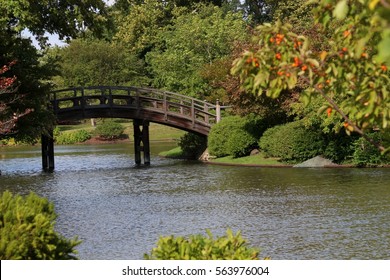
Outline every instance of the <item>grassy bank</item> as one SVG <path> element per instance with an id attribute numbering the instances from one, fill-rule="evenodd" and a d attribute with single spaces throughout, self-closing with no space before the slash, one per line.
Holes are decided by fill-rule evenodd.
<path id="1" fill-rule="evenodd" d="M 242 157 L 238 158 L 234 158 L 231 156 L 213 159 L 210 160 L 211 163 L 231 164 L 240 165 L 259 165 L 282 166 L 286 165 L 287 166 L 286 164 L 282 163 L 275 158 L 267 158 L 261 153 L 259 153 L 259 154 L 251 156 Z"/>
<path id="2" fill-rule="evenodd" d="M 150 123 L 149 129 L 150 141 L 171 141 L 179 139 L 185 132 L 181 130 L 158 124 L 154 123 Z M 80 124 L 72 125 L 62 125 L 58 126 L 61 132 L 73 132 L 79 130 L 85 130 L 89 132 L 93 135 L 94 127 L 92 127 L 90 120 L 83 120 Z M 129 138 L 132 142 L 133 128 L 133 124 L 131 120 L 119 119 L 115 120 L 115 122 L 119 123 L 125 127 L 124 134 L 128 135 Z M 104 120 L 100 119 L 96 119 L 96 125 L 101 124 Z"/>
<path id="3" fill-rule="evenodd" d="M 267 158 L 261 153 L 256 155 L 237 158 L 230 156 L 219 158 L 213 158 L 209 159 L 209 163 L 224 164 L 241 165 L 245 165 L 278 166 L 290 166 L 282 163 L 276 158 Z M 164 157 L 175 158 L 182 158 L 183 154 L 179 146 L 174 149 L 160 153 L 159 155 Z"/>

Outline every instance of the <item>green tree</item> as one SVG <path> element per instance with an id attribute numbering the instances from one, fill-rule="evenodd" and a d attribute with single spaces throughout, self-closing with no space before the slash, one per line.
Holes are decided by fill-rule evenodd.
<path id="1" fill-rule="evenodd" d="M 45 32 L 58 34 L 60 38 L 77 36 L 81 32 L 87 30 L 98 32 L 104 22 L 105 6 L 103 0 L 78 1 L 74 0 L 68 1 L 62 0 L 58 1 L 50 0 L 38 1 L 23 0 L 19 1 L 0 1 L 0 66 L 14 64 L 3 76 L 16 78 L 12 92 L 0 95 L 0 103 L 2 107 L 0 120 L 13 119 L 16 115 L 17 121 L 12 126 L 12 131 L 8 130 L 7 134 L 18 133 L 17 137 L 26 140 L 34 141 L 39 135 L 52 127 L 54 119 L 48 110 L 46 95 L 50 87 L 49 79 L 55 73 L 50 63 L 41 61 L 41 53 L 36 50 L 29 39 L 21 38 L 21 30 L 29 29 L 40 42 L 42 46 L 46 44 Z M 20 116 L 28 111 L 28 117 Z M 0 138 L 5 136 L 1 133 Z"/>
<path id="2" fill-rule="evenodd" d="M 254 94 L 277 98 L 284 89 L 292 89 L 300 83 L 304 85 L 301 98 L 306 105 L 311 103 L 312 97 L 318 94 L 324 98 L 320 112 L 326 111 L 330 118 L 336 111 L 339 115 L 338 127 L 344 126 L 347 132 L 355 131 L 360 134 L 383 151 L 383 147 L 365 135 L 365 131 L 373 127 L 387 128 L 390 118 L 389 97 L 388 93 L 390 89 L 388 66 L 382 55 L 381 44 L 385 41 L 388 28 L 387 21 L 381 14 L 387 8 L 377 9 L 373 2 L 379 1 L 360 1 L 354 2 L 326 0 L 320 0 L 315 10 L 315 18 L 323 29 L 333 26 L 328 49 L 316 50 L 310 46 L 312 41 L 310 37 L 294 33 L 291 26 L 280 22 L 259 26 L 257 39 L 258 49 L 245 51 L 240 59 L 236 60 L 232 72 L 240 75 L 244 88 Z"/>
<path id="3" fill-rule="evenodd" d="M 48 85 L 44 80 L 49 79 L 51 68 L 46 65 L 42 65 L 39 61 L 39 55 L 37 51 L 31 44 L 30 40 L 17 37 L 14 32 L 0 29 L 0 65 L 12 65 L 5 74 L 3 73 L 4 78 L 14 78 L 13 88 L 8 88 L 9 93 L 0 95 L 0 103 L 3 103 L 2 107 L 0 119 L 5 120 L 15 119 L 12 128 L 8 127 L 7 135 L 11 134 L 19 139 L 27 141 L 34 141 L 46 128 L 52 124 L 52 115 L 47 109 L 46 93 L 48 89 Z M 0 134 L 0 138 L 7 136 L 4 134 Z M 25 116 L 28 112 L 28 117 Z"/>
<path id="4" fill-rule="evenodd" d="M 198 5 L 191 9 L 185 8 L 176 8 L 173 12 L 174 18 L 171 23 L 159 32 L 157 47 L 148 53 L 146 57 L 146 61 L 150 66 L 150 70 L 154 78 L 153 85 L 159 88 L 165 88 L 169 90 L 204 99 L 208 99 L 208 84 L 202 77 L 201 71 L 205 65 L 211 65 L 217 60 L 229 55 L 231 53 L 234 41 L 244 40 L 246 36 L 245 23 L 240 13 L 224 12 L 221 8 L 211 5 Z"/>
<path id="5" fill-rule="evenodd" d="M 103 0 L 90 0 L 86 1 L 72 0 L 20 0 L 16 1 L 0 1 L 0 24 L 1 28 L 7 28 L 16 32 L 20 32 L 26 28 L 32 32 L 43 45 L 48 40 L 45 36 L 45 32 L 52 33 L 57 33 L 61 39 L 66 38 L 74 38 L 81 32 L 87 30 L 95 31 L 97 35 L 101 31 L 106 21 L 105 16 L 105 4 Z"/>
<path id="6" fill-rule="evenodd" d="M 126 45 L 129 50 L 142 57 L 156 45 L 156 38 L 159 30 L 169 22 L 171 7 L 165 5 L 162 1 L 156 0 L 146 0 L 142 3 L 132 5 L 129 9 L 129 13 L 125 16 L 120 18 L 121 22 L 118 23 L 117 32 L 113 39 Z"/>
<path id="7" fill-rule="evenodd" d="M 59 51 L 60 63 L 60 75 L 65 86 L 85 86 L 108 85 L 122 85 L 127 84 L 137 86 L 146 85 L 148 81 L 142 61 L 132 54 L 120 43 L 112 43 L 96 39 L 84 40 L 79 39 L 72 40 L 70 44 Z"/>

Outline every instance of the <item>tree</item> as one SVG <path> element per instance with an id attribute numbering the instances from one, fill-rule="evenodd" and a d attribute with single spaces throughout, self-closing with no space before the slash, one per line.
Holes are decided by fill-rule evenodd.
<path id="1" fill-rule="evenodd" d="M 153 48 L 156 42 L 156 38 L 159 30 L 168 23 L 170 18 L 169 14 L 172 8 L 166 5 L 162 1 L 156 0 L 146 0 L 141 4 L 134 4 L 130 9 L 129 14 L 122 18 L 119 24 L 117 33 L 114 37 L 114 40 L 118 41 L 126 45 L 132 52 L 137 54 L 139 57 L 143 58 L 147 52 Z"/>
<path id="2" fill-rule="evenodd" d="M 185 8 L 176 8 L 173 12 L 174 18 L 171 23 L 159 32 L 156 47 L 146 55 L 146 61 L 150 66 L 150 70 L 154 78 L 153 84 L 155 87 L 164 88 L 169 90 L 204 99 L 208 99 L 208 92 L 209 88 L 206 81 L 203 79 L 201 71 L 205 65 L 211 65 L 216 61 L 230 54 L 232 50 L 234 42 L 246 39 L 246 24 L 239 13 L 225 12 L 220 8 L 215 6 L 199 4 L 191 9 Z"/>
<path id="3" fill-rule="evenodd" d="M 374 128 L 387 129 L 390 119 L 389 95 L 390 85 L 388 67 L 388 62 L 385 58 L 383 42 L 387 40 L 387 34 L 390 33 L 387 20 L 382 14 L 390 8 L 383 6 L 379 9 L 379 1 L 350 1 L 323 0 L 314 2 L 318 2 L 314 12 L 315 19 L 323 30 L 332 25 L 334 31 L 330 35 L 328 48 L 316 50 L 311 47 L 312 38 L 292 32 L 292 26 L 278 22 L 274 24 L 265 24 L 257 27 L 258 35 L 256 39 L 258 46 L 255 50 L 247 50 L 240 58 L 236 60 L 232 69 L 232 73 L 239 74 L 244 88 L 254 94 L 277 98 L 283 90 L 292 89 L 299 83 L 304 85 L 304 89 L 301 94 L 301 98 L 306 105 L 311 103 L 313 96 L 319 95 L 323 97 L 324 101 L 320 111 L 331 117 L 337 112 L 340 116 L 337 127 L 344 126 L 347 132 L 357 132 L 381 150 L 386 149 L 365 135 L 365 131 Z"/>
<path id="4" fill-rule="evenodd" d="M 0 24 L 1 28 L 5 27 L 16 32 L 20 32 L 27 28 L 33 33 L 42 44 L 46 43 L 47 39 L 44 32 L 52 33 L 57 33 L 61 39 L 66 38 L 74 38 L 81 32 L 87 30 L 93 31 L 97 34 L 102 31 L 103 26 L 106 21 L 105 17 L 106 13 L 105 8 L 105 4 L 103 0 L 90 0 L 86 1 L 72 0 L 21 0 L 17 1 L 0 1 Z"/>
<path id="5" fill-rule="evenodd" d="M 65 86 L 85 86 L 108 85 L 121 85 L 128 84 L 136 86 L 141 86 L 148 83 L 148 79 L 145 72 L 143 62 L 134 55 L 130 53 L 121 43 L 112 43 L 100 40 L 93 39 L 85 40 L 78 39 L 72 40 L 68 46 L 60 49 L 58 54 L 60 59 L 60 75 Z"/>
<path id="6" fill-rule="evenodd" d="M 14 112 L 11 114 L 7 112 L 12 104 L 18 100 L 14 95 L 16 88 L 16 80 L 17 80 L 16 76 L 10 77 L 4 76 L 9 70 L 17 61 L 13 61 L 8 64 L 3 66 L 0 70 L 0 135 L 5 135 L 12 134 L 17 121 L 19 118 L 31 112 L 27 110 L 23 112 Z"/>
<path id="7" fill-rule="evenodd" d="M 40 42 L 42 46 L 46 44 L 45 32 L 56 33 L 62 38 L 68 38 L 77 36 L 83 31 L 88 30 L 98 32 L 104 22 L 105 6 L 103 0 L 92 0 L 84 1 L 46 0 L 42 1 L 32 0 L 22 0 L 18 1 L 0 1 L 0 66 L 16 62 L 3 76 L 17 78 L 12 89 L 6 89 L 7 91 L 11 90 L 12 94 L 1 94 L 2 109 L 0 118 L 4 125 L 4 120 L 10 120 L 17 116 L 11 126 L 2 127 L 3 131 L 7 130 L 7 136 L 11 133 L 24 140 L 33 141 L 41 134 L 51 129 L 54 119 L 48 107 L 47 93 L 50 89 L 49 78 L 55 73 L 51 63 L 41 61 L 42 51 L 38 52 L 36 48 L 32 46 L 31 40 L 20 37 L 21 31 L 27 28 L 33 33 Z M 28 117 L 21 117 L 28 111 Z M 4 137 L 4 134 L 0 134 L 0 138 Z"/>
<path id="8" fill-rule="evenodd" d="M 12 65 L 2 77 L 8 78 L 13 77 L 14 81 L 13 86 L 3 90 L 7 92 L 1 95 L 0 99 L 4 108 L 1 113 L 0 119 L 5 120 L 14 120 L 12 126 L 3 127 L 2 131 L 7 130 L 8 132 L 4 134 L 0 134 L 0 139 L 11 134 L 19 140 L 30 141 L 32 142 L 53 123 L 53 119 L 52 115 L 47 106 L 46 94 L 49 84 L 43 81 L 48 79 L 52 70 L 50 66 L 40 64 L 38 51 L 31 45 L 31 40 L 18 37 L 11 31 L 6 31 L 0 30 L 0 65 Z M 24 114 L 29 113 L 27 118 Z"/>

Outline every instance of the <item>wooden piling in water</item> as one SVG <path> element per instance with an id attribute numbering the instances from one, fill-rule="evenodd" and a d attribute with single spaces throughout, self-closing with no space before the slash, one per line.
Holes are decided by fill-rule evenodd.
<path id="1" fill-rule="evenodd" d="M 134 134 L 134 141 L 135 161 L 136 165 L 141 165 L 142 163 L 142 159 L 141 155 L 143 152 L 143 161 L 144 165 L 150 165 L 150 152 L 149 129 L 149 121 L 137 119 L 136 118 L 133 122 Z"/>
<path id="2" fill-rule="evenodd" d="M 52 172 L 54 169 L 55 164 L 54 163 L 54 143 L 53 132 L 51 132 L 47 135 L 42 134 L 41 138 L 42 156 L 42 167 L 45 172 Z"/>

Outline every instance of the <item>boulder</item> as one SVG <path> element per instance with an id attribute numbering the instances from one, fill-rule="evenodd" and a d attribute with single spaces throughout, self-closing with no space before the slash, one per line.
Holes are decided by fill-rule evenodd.
<path id="1" fill-rule="evenodd" d="M 338 166 L 338 165 L 334 163 L 330 160 L 322 157 L 323 156 L 317 156 L 313 158 L 301 163 L 295 165 L 292 167 L 305 167 L 312 168 L 321 167 Z"/>

